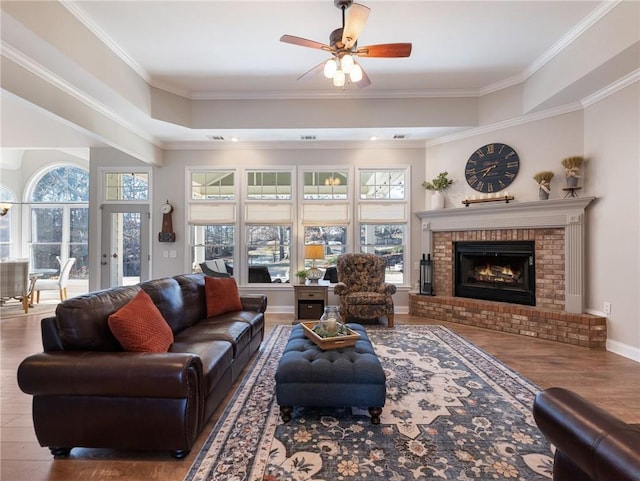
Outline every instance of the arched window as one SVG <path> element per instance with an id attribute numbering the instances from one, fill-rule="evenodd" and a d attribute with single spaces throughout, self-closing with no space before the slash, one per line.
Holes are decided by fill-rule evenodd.
<path id="1" fill-rule="evenodd" d="M 54 167 L 43 174 L 34 186 L 29 200 L 30 206 L 31 237 L 30 250 L 32 271 L 46 274 L 58 271 L 60 266 L 57 258 L 64 259 L 71 257 L 76 258 L 70 277 L 77 279 L 87 279 L 88 253 L 89 175 L 86 169 L 67 165 Z"/>
<path id="2" fill-rule="evenodd" d="M 7 258 L 11 256 L 10 248 L 11 236 L 11 225 L 12 207 L 0 217 L 0 258 Z M 0 202 L 15 203 L 15 198 L 9 190 L 2 186 L 0 186 Z"/>

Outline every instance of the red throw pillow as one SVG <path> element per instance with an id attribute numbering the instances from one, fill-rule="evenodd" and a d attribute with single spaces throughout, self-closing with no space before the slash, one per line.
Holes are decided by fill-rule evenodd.
<path id="1" fill-rule="evenodd" d="M 205 275 L 205 293 L 207 309 L 207 317 L 211 317 L 228 312 L 235 311 L 239 311 L 243 309 L 236 282 L 234 278 L 216 278 Z"/>
<path id="2" fill-rule="evenodd" d="M 109 316 L 108 324 L 113 334 L 126 351 L 141 352 L 167 352 L 174 339 L 172 330 L 150 297 L 144 290 L 140 290 L 133 299 L 117 311 Z"/>

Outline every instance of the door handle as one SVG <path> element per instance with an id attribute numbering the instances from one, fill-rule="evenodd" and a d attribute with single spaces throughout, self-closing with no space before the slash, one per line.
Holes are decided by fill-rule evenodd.
<path id="1" fill-rule="evenodd" d="M 118 254 L 114 253 L 111 257 L 115 259 L 119 258 L 118 257 Z"/>

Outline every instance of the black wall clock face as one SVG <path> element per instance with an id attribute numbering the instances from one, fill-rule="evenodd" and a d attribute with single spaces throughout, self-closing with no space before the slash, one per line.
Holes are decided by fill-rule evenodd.
<path id="1" fill-rule="evenodd" d="M 505 188 L 511 184 L 518 173 L 520 164 L 519 157 L 515 150 L 511 147 L 505 144 L 499 143 L 491 143 L 479 148 L 471 155 L 466 164 L 465 171 L 465 177 L 469 185 L 478 192 L 488 193 L 497 192 Z"/>

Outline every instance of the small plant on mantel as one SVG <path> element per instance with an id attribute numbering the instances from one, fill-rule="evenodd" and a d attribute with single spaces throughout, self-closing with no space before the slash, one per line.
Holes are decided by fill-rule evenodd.
<path id="1" fill-rule="evenodd" d="M 438 174 L 438 176 L 430 181 L 424 181 L 421 186 L 427 190 L 442 191 L 446 189 L 453 184 L 453 180 L 448 178 L 448 172 L 445 171 Z"/>

